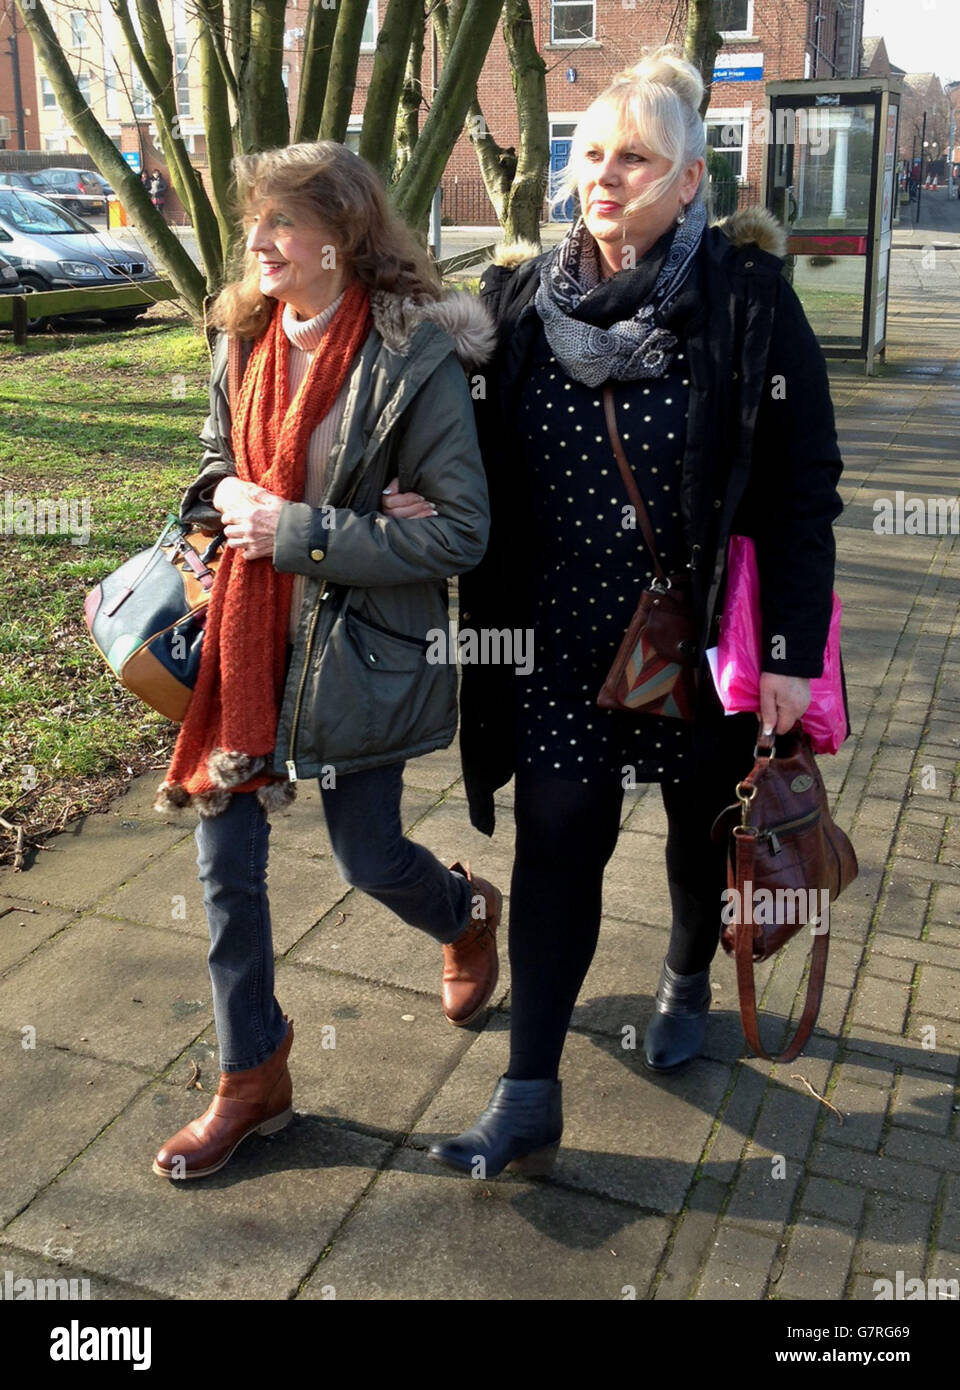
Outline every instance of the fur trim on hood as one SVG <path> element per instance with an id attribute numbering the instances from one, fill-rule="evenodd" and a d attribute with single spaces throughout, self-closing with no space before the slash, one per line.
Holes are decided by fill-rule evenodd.
<path id="1" fill-rule="evenodd" d="M 787 235 L 783 226 L 772 214 L 762 207 L 753 207 L 738 211 L 725 218 L 713 223 L 737 247 L 753 243 L 762 250 L 782 259 L 787 254 Z M 541 251 L 535 243 L 524 241 L 498 243 L 492 258 L 496 265 L 513 270 L 523 263 L 540 255 Z"/>
<path id="2" fill-rule="evenodd" d="M 455 291 L 444 295 L 442 299 L 417 301 L 382 292 L 374 294 L 370 299 L 374 325 L 388 348 L 400 355 L 404 354 L 417 327 L 424 321 L 433 322 L 453 339 L 458 357 L 466 368 L 480 366 L 491 358 L 496 346 L 496 329 L 489 311 L 474 294 L 464 291 Z"/>

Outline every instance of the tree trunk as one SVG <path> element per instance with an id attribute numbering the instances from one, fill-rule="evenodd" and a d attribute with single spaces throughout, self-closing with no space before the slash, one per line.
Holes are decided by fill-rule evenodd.
<path id="1" fill-rule="evenodd" d="M 154 207 L 138 175 L 130 168 L 81 95 L 69 63 L 41 0 L 16 0 L 21 16 L 33 42 L 44 72 L 51 84 L 65 118 L 104 176 L 108 178 L 125 205 L 137 214 L 139 228 L 148 246 L 167 271 L 176 289 L 183 297 L 190 312 L 199 320 L 206 287 L 203 276 L 174 233 Z"/>
<path id="2" fill-rule="evenodd" d="M 356 74 L 364 24 L 368 6 L 367 0 L 340 0 L 339 13 L 334 37 L 320 129 L 321 138 L 344 142 L 348 128 L 356 82 Z"/>
<path id="3" fill-rule="evenodd" d="M 538 49 L 528 0 L 507 0 L 504 6 L 504 32 L 518 114 L 519 150 L 501 146 L 489 130 L 476 94 L 470 104 L 466 125 L 487 191 L 507 240 L 525 240 L 540 245 L 540 228 L 549 162 L 549 126 L 545 79 L 546 67 Z M 459 12 L 447 17 L 441 9 L 433 15 L 441 50 L 445 58 L 451 43 L 451 31 L 462 13 L 462 3 Z"/>
<path id="4" fill-rule="evenodd" d="M 430 112 L 409 162 L 394 191 L 395 203 L 401 214 L 413 225 L 419 225 L 428 213 L 431 201 L 464 123 L 501 11 L 501 0 L 471 0 L 469 6 L 465 5 L 433 101 Z"/>
<path id="5" fill-rule="evenodd" d="M 722 46 L 723 40 L 714 23 L 713 10 L 713 0 L 689 0 L 683 49 L 684 55 L 700 72 L 704 83 L 704 95 L 700 110 L 701 117 L 705 116 L 711 99 L 713 74 L 716 57 Z"/>
<path id="6" fill-rule="evenodd" d="M 281 76 L 285 11 L 285 0 L 252 0 L 250 16 L 250 41 L 247 56 L 238 80 L 238 99 L 242 137 L 242 149 L 244 153 L 282 146 L 289 143 L 289 119 L 287 99 Z"/>
<path id="7" fill-rule="evenodd" d="M 538 49 L 528 0 L 506 0 L 504 30 L 518 115 L 519 147 L 515 171 L 506 199 L 506 217 L 502 220 L 507 241 L 524 240 L 540 245 L 540 227 L 549 168 L 549 124 L 545 77 L 546 67 Z"/>
<path id="8" fill-rule="evenodd" d="M 202 119 L 205 132 L 213 207 L 219 228 L 222 266 L 230 260 L 240 233 L 230 209 L 230 184 L 233 149 L 227 86 L 213 34 L 205 21 L 199 26 L 198 45 L 200 64 Z"/>
<path id="9" fill-rule="evenodd" d="M 398 180 L 410 159 L 419 135 L 419 115 L 423 102 L 422 73 L 425 39 L 425 14 L 421 0 L 414 21 L 399 105 L 396 127 L 396 157 L 394 167 L 394 181 Z"/>
<path id="10" fill-rule="evenodd" d="M 336 7 L 322 5 L 321 0 L 312 0 L 307 16 L 296 119 L 293 139 L 294 143 L 316 141 L 319 132 L 330 67 L 332 46 L 337 23 Z"/>
<path id="11" fill-rule="evenodd" d="M 167 39 L 157 0 L 136 0 L 143 42 L 141 47 L 126 0 L 110 0 L 137 69 L 153 103 L 154 117 L 160 133 L 160 145 L 175 190 L 187 212 L 197 237 L 198 248 L 209 284 L 218 281 L 222 268 L 222 247 L 216 218 L 200 179 L 193 169 L 181 136 L 175 101 L 176 86 L 173 54 Z"/>
<path id="12" fill-rule="evenodd" d="M 390 0 L 379 32 L 373 70 L 365 104 L 359 151 L 387 182 L 393 154 L 398 107 L 405 74 L 405 65 L 418 12 L 422 14 L 422 0 Z"/>

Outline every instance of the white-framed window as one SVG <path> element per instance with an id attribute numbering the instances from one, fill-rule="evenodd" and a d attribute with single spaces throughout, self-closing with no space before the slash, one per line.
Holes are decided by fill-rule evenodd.
<path id="1" fill-rule="evenodd" d="M 152 99 L 143 82 L 138 72 L 131 68 L 130 88 L 134 115 L 137 119 L 151 119 L 153 114 L 152 105 Z"/>
<path id="2" fill-rule="evenodd" d="M 91 80 L 89 72 L 77 73 L 77 83 L 80 94 L 85 103 L 89 106 L 91 93 Z"/>
<path id="3" fill-rule="evenodd" d="M 286 93 L 289 95 L 290 64 L 284 63 L 281 67 L 281 79 Z"/>
<path id="4" fill-rule="evenodd" d="M 355 153 L 359 153 L 360 138 L 362 127 L 362 116 L 350 116 L 344 143 L 346 147 Z"/>
<path id="5" fill-rule="evenodd" d="M 57 108 L 58 104 L 56 94 L 52 85 L 47 77 L 41 77 L 42 106 L 44 110 L 52 110 Z"/>
<path id="6" fill-rule="evenodd" d="M 361 52 L 371 52 L 375 50 L 378 31 L 378 19 L 377 0 L 369 0 L 363 31 L 361 43 Z"/>
<path id="7" fill-rule="evenodd" d="M 87 46 L 86 16 L 81 12 L 73 11 L 70 15 L 72 47 L 81 48 Z"/>
<path id="8" fill-rule="evenodd" d="M 749 138 L 749 115 L 742 107 L 725 110 L 709 110 L 705 120 L 707 144 L 718 154 L 729 167 L 729 177 L 741 183 L 746 179 Z"/>
<path id="9" fill-rule="evenodd" d="M 44 141 L 45 152 L 49 152 L 56 153 L 65 152 L 66 148 L 65 142 L 62 136 L 47 136 Z"/>
<path id="10" fill-rule="evenodd" d="M 725 39 L 747 37 L 753 35 L 754 0 L 714 0 L 714 21 L 718 30 Z"/>
<path id="11" fill-rule="evenodd" d="M 183 0 L 174 0 L 173 9 L 174 51 L 174 60 L 176 80 L 176 108 L 179 116 L 187 118 L 190 114 L 190 96 L 188 66 L 188 38 Z"/>
<path id="12" fill-rule="evenodd" d="M 576 44 L 596 40 L 596 0 L 551 0 L 551 27 L 550 42 L 555 45 Z"/>

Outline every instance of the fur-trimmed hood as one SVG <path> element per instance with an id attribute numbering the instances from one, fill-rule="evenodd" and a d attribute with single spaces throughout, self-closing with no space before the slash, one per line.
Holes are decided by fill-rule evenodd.
<path id="1" fill-rule="evenodd" d="M 487 309 L 474 294 L 464 291 L 453 291 L 434 301 L 417 301 L 384 292 L 374 293 L 371 298 L 371 309 L 375 328 L 388 348 L 400 355 L 405 355 L 415 331 L 423 322 L 432 322 L 452 339 L 459 359 L 467 369 L 482 365 L 491 358 L 496 346 L 496 328 Z"/>
<path id="2" fill-rule="evenodd" d="M 787 233 L 780 221 L 764 208 L 753 207 L 741 210 L 711 224 L 719 230 L 737 247 L 753 243 L 767 253 L 782 259 L 787 253 Z M 525 262 L 542 254 L 536 244 L 528 241 L 501 242 L 494 251 L 493 260 L 496 265 L 513 270 Z"/>

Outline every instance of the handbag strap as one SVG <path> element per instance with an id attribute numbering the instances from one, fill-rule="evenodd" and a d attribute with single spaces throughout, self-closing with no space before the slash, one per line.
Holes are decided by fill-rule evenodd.
<path id="1" fill-rule="evenodd" d="M 764 1059 L 783 1063 L 791 1061 L 800 1053 L 808 1041 L 819 1013 L 825 981 L 829 941 L 829 932 L 817 933 L 814 939 L 809 975 L 803 1011 L 794 1036 L 783 1051 L 772 1056 L 765 1050 L 759 1035 L 753 953 L 753 933 L 750 924 L 739 921 L 736 926 L 735 955 L 741 1022 L 747 1042 L 756 1055 Z M 734 831 L 736 851 L 736 885 L 742 904 L 745 882 L 752 882 L 756 833 L 745 832 L 738 827 Z"/>
<path id="2" fill-rule="evenodd" d="M 630 500 L 636 512 L 642 536 L 653 559 L 656 578 L 662 583 L 666 583 L 666 577 L 656 550 L 653 531 L 646 508 L 625 455 L 617 426 L 612 386 L 609 382 L 604 385 L 602 392 L 606 425 L 611 445 Z"/>

